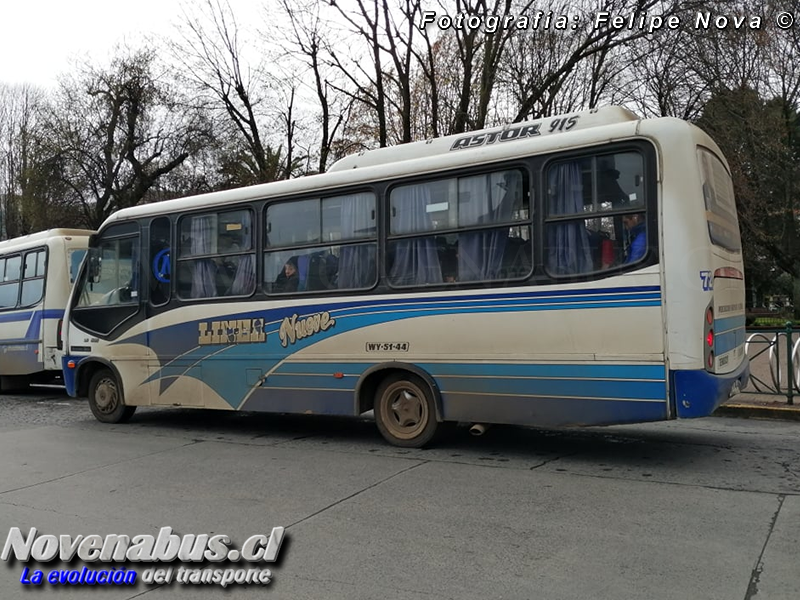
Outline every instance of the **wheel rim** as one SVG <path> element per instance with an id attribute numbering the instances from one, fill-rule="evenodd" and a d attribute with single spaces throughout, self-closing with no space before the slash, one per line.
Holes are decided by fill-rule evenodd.
<path id="1" fill-rule="evenodd" d="M 383 421 L 389 433 L 393 436 L 400 439 L 411 439 L 419 435 L 426 427 L 429 417 L 429 409 L 424 393 L 415 386 L 405 383 L 400 383 L 394 387 L 389 388 L 384 396 L 385 400 L 382 404 Z"/>
<path id="2" fill-rule="evenodd" d="M 98 410 L 104 414 L 110 414 L 117 408 L 118 402 L 118 396 L 116 382 L 110 378 L 102 378 L 96 387 L 94 395 L 95 404 Z"/>

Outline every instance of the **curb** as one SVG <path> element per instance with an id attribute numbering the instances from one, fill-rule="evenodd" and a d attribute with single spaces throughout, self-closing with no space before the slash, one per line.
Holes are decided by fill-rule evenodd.
<path id="1" fill-rule="evenodd" d="M 742 404 L 730 403 L 719 407 L 713 414 L 713 416 L 721 416 L 745 418 L 753 418 L 792 421 L 800 421 L 800 406 L 787 407 L 781 406 L 762 406 L 747 404 Z"/>

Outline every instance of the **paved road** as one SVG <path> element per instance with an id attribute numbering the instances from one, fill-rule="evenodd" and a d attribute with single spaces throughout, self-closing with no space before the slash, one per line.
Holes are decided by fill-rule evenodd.
<path id="1" fill-rule="evenodd" d="M 495 428 L 479 439 L 458 431 L 433 450 L 402 450 L 385 445 L 370 422 L 164 409 L 142 410 L 129 425 L 109 426 L 94 422 L 84 402 L 72 400 L 57 392 L 42 391 L 0 399 L 0 545 L 11 527 L 36 527 L 44 534 L 155 534 L 165 525 L 180 533 L 226 533 L 238 544 L 254 533 L 268 533 L 274 525 L 288 527 L 278 564 L 269 564 L 274 580 L 267 586 L 203 586 L 176 583 L 102 589 L 103 597 L 144 599 L 262 597 L 281 599 L 462 599 L 466 598 L 634 600 L 651 599 L 789 600 L 800 597 L 800 423 L 718 418 L 637 426 L 560 431 Z M 24 564 L 0 566 L 0 599 L 25 597 L 20 578 Z M 59 585 L 59 598 L 84 598 L 88 589 Z M 62 564 L 37 563 L 45 575 Z M 147 565 L 128 563 L 141 577 Z"/>

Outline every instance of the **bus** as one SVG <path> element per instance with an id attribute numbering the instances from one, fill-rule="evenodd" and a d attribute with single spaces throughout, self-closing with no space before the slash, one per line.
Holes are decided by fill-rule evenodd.
<path id="1" fill-rule="evenodd" d="M 24 388 L 30 383 L 62 383 L 63 349 L 60 337 L 65 309 L 68 303 L 71 289 L 87 249 L 91 231 L 76 229 L 54 229 L 0 242 L 0 392 Z"/>
<path id="2" fill-rule="evenodd" d="M 94 416 L 105 423 L 127 421 L 138 406 L 174 406 L 281 413 L 364 416 L 372 410 L 379 431 L 389 443 L 407 448 L 431 444 L 446 423 L 474 424 L 477 432 L 491 423 L 548 427 L 631 423 L 706 416 L 746 385 L 750 367 L 744 351 L 744 279 L 741 243 L 730 170 L 718 146 L 699 128 L 675 118 L 641 119 L 622 107 L 613 106 L 370 151 L 343 158 L 323 174 L 128 208 L 111 215 L 93 238 L 69 307 L 65 379 L 70 395 L 87 396 Z"/>

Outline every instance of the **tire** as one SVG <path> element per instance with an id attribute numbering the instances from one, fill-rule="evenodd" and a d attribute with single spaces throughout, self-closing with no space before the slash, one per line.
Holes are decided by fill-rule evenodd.
<path id="1" fill-rule="evenodd" d="M 90 408 L 93 414 L 98 421 L 106 423 L 125 423 L 135 414 L 136 406 L 125 406 L 121 392 L 121 387 L 115 375 L 108 369 L 102 369 L 93 375 L 89 387 L 88 399 Z"/>
<path id="2" fill-rule="evenodd" d="M 408 448 L 421 448 L 433 442 L 440 428 L 436 418 L 436 407 L 429 386 L 418 377 L 411 374 L 399 374 L 385 378 L 378 387 L 375 397 L 374 411 L 377 427 L 384 438 L 393 445 Z"/>

